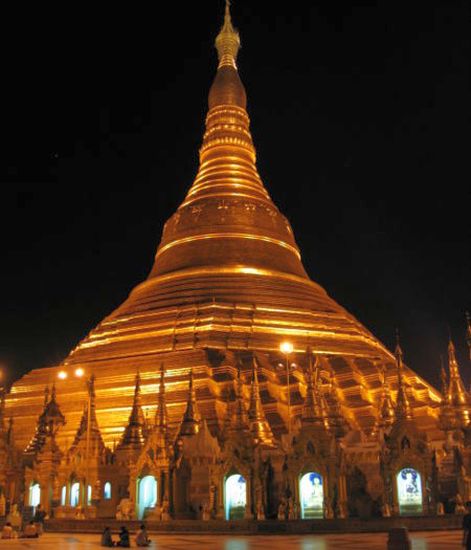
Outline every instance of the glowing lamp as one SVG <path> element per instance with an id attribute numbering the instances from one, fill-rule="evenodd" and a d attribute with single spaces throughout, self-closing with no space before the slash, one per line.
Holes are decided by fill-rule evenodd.
<path id="1" fill-rule="evenodd" d="M 58 375 L 57 375 L 59 379 L 64 380 L 67 378 L 67 372 L 63 371 L 59 371 Z"/>
<path id="2" fill-rule="evenodd" d="M 285 341 L 280 344 L 280 351 L 285 354 L 287 354 L 287 355 L 292 353 L 294 348 L 293 349 L 293 344 L 290 342 Z"/>
<path id="3" fill-rule="evenodd" d="M 79 368 L 76 369 L 74 373 L 76 377 L 82 377 L 85 373 L 84 369 L 79 367 Z"/>

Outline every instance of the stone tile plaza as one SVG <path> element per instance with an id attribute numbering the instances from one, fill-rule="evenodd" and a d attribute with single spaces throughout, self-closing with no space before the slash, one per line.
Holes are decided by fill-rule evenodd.
<path id="1" fill-rule="evenodd" d="M 152 543 L 149 548 L 157 550 L 197 550 L 203 547 L 209 550 L 262 550 L 269 547 L 275 550 L 289 549 L 294 550 L 353 550 L 357 549 L 382 550 L 386 547 L 387 534 L 356 534 L 305 536 L 261 536 L 253 537 L 214 535 L 155 535 L 151 534 Z M 40 539 L 26 541 L 22 539 L 10 540 L 0 540 L 0 548 L 34 548 L 38 550 L 45 550 L 56 548 L 63 550 L 73 550 L 78 549 L 85 550 L 99 548 L 98 535 L 45 533 Z M 451 550 L 460 548 L 460 534 L 454 530 L 450 532 L 420 532 L 411 534 L 412 550 Z"/>
<path id="2" fill-rule="evenodd" d="M 394 354 L 306 274 L 290 223 L 272 201 L 258 173 L 246 105 L 246 94 L 236 64 L 240 43 L 227 3 L 224 22 L 216 40 L 219 64 L 210 91 L 198 173 L 180 207 L 166 223 L 149 277 L 133 289 L 128 298 L 85 337 L 60 364 L 30 371 L 2 395 L 0 414 L 0 516 L 18 528 L 41 507 L 47 514 L 45 534 L 38 541 L 0 541 L 0 548 L 96 548 L 99 532 L 108 521 L 148 523 L 154 548 L 195 548 L 243 550 L 272 547 L 328 550 L 332 548 L 384 548 L 389 524 L 398 519 L 410 521 L 413 549 L 458 548 L 464 502 L 471 499 L 471 397 L 464 387 L 451 338 L 440 392 L 409 368 L 398 338 Z M 349 520 L 382 522 L 376 533 L 329 534 L 303 528 L 301 533 L 274 534 L 278 526 L 304 521 L 306 526 L 332 523 L 338 533 L 348 529 Z M 210 534 L 222 522 L 267 525 L 257 536 Z M 205 534 L 152 532 L 163 521 L 171 532 L 190 520 Z M 96 525 L 96 533 L 83 533 L 77 525 Z M 462 330 L 471 348 L 471 324 Z M 412 532 L 437 525 L 442 531 Z"/>

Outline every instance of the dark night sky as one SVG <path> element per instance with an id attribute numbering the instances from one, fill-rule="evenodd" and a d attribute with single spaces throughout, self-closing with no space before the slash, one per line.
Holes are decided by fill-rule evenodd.
<path id="1" fill-rule="evenodd" d="M 467 2 L 299 2 L 276 8 L 273 1 L 234 0 L 233 17 L 242 37 L 239 70 L 247 89 L 259 170 L 276 204 L 291 221 L 308 273 L 391 349 L 394 344 L 394 328 L 399 327 L 407 364 L 436 384 L 440 354 L 445 352 L 450 326 L 466 383 L 471 382 L 466 352 L 464 310 L 471 309 L 470 206 L 470 10 Z M 195 175 L 209 88 L 217 64 L 213 41 L 222 20 L 222 0 L 176 3 L 163 9 L 159 3 L 117 5 L 47 10 L 46 6 L 2 18 L 2 149 L 0 159 L 1 190 L 0 355 L 11 381 L 27 370 L 57 362 L 108 313 L 114 309 L 149 272 L 164 222 L 180 204 Z"/>

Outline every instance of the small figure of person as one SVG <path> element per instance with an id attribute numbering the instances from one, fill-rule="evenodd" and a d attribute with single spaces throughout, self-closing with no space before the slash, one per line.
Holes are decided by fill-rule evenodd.
<path id="1" fill-rule="evenodd" d="M 113 547 L 116 545 L 115 544 L 112 538 L 110 528 L 107 526 L 105 526 L 104 530 L 101 537 L 101 546 L 104 547 Z"/>
<path id="2" fill-rule="evenodd" d="M 278 511 L 277 516 L 278 520 L 285 520 L 286 518 L 286 505 L 284 497 L 280 502 L 278 507 Z"/>
<path id="3" fill-rule="evenodd" d="M 130 538 L 128 529 L 124 526 L 121 526 L 119 534 L 119 540 L 116 544 L 117 547 L 130 547 Z"/>
<path id="4" fill-rule="evenodd" d="M 39 535 L 36 524 L 35 524 L 34 520 L 31 520 L 25 528 L 23 533 L 23 537 L 26 538 L 37 538 L 40 536 Z"/>
<path id="5" fill-rule="evenodd" d="M 42 534 L 43 532 L 44 523 L 46 515 L 46 512 L 42 509 L 41 504 L 38 504 L 35 511 L 33 518 L 34 523 L 36 524 L 38 535 Z"/>
<path id="6" fill-rule="evenodd" d="M 145 525 L 141 524 L 139 530 L 136 535 L 136 545 L 139 547 L 145 547 L 149 546 L 151 541 L 148 537 Z"/>
<path id="7" fill-rule="evenodd" d="M 10 539 L 14 538 L 14 534 L 15 534 L 10 522 L 6 522 L 6 523 L 3 528 L 1 534 L 1 538 L 4 539 Z"/>
<path id="8" fill-rule="evenodd" d="M 458 493 L 455 498 L 455 506 L 454 513 L 458 515 L 467 513 L 466 512 L 466 508 L 464 504 L 463 505 L 463 500 L 460 494 Z"/>
<path id="9" fill-rule="evenodd" d="M 471 501 L 466 501 L 466 513 L 463 517 L 462 525 L 463 531 L 463 535 L 462 546 L 466 548 L 467 550 L 471 550 Z"/>

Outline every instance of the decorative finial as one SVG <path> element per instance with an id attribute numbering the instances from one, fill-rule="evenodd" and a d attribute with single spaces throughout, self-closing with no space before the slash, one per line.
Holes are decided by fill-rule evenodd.
<path id="1" fill-rule="evenodd" d="M 239 33 L 234 28 L 232 24 L 230 9 L 230 4 L 229 0 L 226 0 L 224 23 L 216 39 L 215 45 L 218 52 L 219 64 L 218 68 L 225 66 L 236 68 L 236 60 L 240 45 L 240 40 Z"/>
<path id="2" fill-rule="evenodd" d="M 48 384 L 45 388 L 44 393 L 44 409 L 47 405 L 49 400 L 49 387 Z"/>
<path id="3" fill-rule="evenodd" d="M 445 370 L 443 357 L 444 356 L 440 355 L 440 373 L 441 385 L 441 389 L 444 399 L 448 398 L 447 397 L 448 389 L 447 377 L 446 370 Z"/>
<path id="4" fill-rule="evenodd" d="M 400 343 L 400 339 L 399 330 L 400 329 L 396 328 L 396 344 L 395 353 L 397 359 L 399 356 L 402 364 L 403 354 L 402 349 Z"/>
<path id="5" fill-rule="evenodd" d="M 258 379 L 258 364 L 255 355 L 253 355 L 252 362 L 252 378 L 250 396 L 250 400 L 248 412 L 248 417 L 252 434 L 255 442 L 271 446 L 273 445 L 274 437 L 270 426 L 267 420 L 263 409 Z"/>
<path id="6" fill-rule="evenodd" d="M 189 390 L 186 409 L 183 416 L 179 433 L 180 436 L 188 436 L 195 435 L 199 432 L 200 426 L 200 418 L 197 410 L 196 395 L 194 384 L 194 379 L 193 368 L 190 368 L 189 375 Z"/>
<path id="7" fill-rule="evenodd" d="M 396 348 L 395 352 L 397 364 L 398 384 L 398 389 L 396 407 L 396 417 L 408 419 L 412 418 L 412 414 L 411 409 L 403 379 L 403 354 L 399 340 L 399 332 L 396 328 Z"/>

